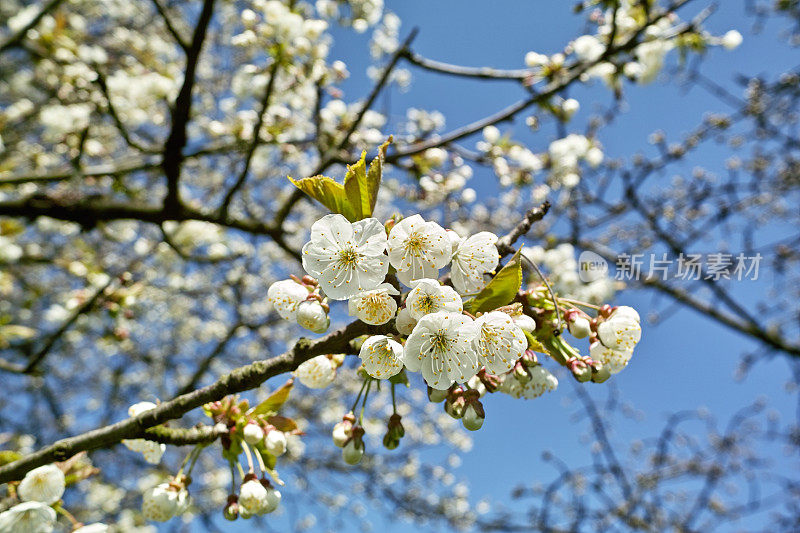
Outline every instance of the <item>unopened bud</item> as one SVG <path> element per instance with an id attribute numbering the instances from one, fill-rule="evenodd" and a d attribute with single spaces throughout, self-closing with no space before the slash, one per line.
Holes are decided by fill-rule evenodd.
<path id="1" fill-rule="evenodd" d="M 592 368 L 586 364 L 583 360 L 576 358 L 567 361 L 568 367 L 576 380 L 580 382 L 586 382 L 592 379 Z"/>
<path id="2" fill-rule="evenodd" d="M 515 379 L 521 384 L 526 384 L 531 380 L 531 376 L 526 367 L 519 361 L 517 361 L 514 367 L 512 372 Z"/>
<path id="3" fill-rule="evenodd" d="M 334 444 L 338 447 L 343 448 L 351 437 L 352 423 L 347 421 L 343 421 L 336 424 L 333 429 L 332 436 Z"/>
<path id="4" fill-rule="evenodd" d="M 463 416 L 466 405 L 464 398 L 459 389 L 458 394 L 450 394 L 444 404 L 444 411 L 454 419 L 459 419 Z"/>
<path id="5" fill-rule="evenodd" d="M 319 302 L 312 300 L 307 300 L 300 303 L 297 308 L 296 320 L 300 326 L 315 333 L 324 333 L 328 328 L 330 324 L 330 319 L 324 307 Z"/>
<path id="6" fill-rule="evenodd" d="M 531 350 L 526 350 L 520 359 L 520 361 L 526 368 L 533 367 L 538 365 L 538 358 L 535 352 Z"/>
<path id="7" fill-rule="evenodd" d="M 592 375 L 591 380 L 596 383 L 602 383 L 610 378 L 611 374 L 607 366 L 599 361 L 594 361 L 591 366 L 592 370 Z"/>
<path id="8" fill-rule="evenodd" d="M 238 518 L 239 514 L 238 496 L 234 494 L 230 494 L 228 497 L 227 503 L 223 511 L 223 515 L 225 519 L 230 521 L 234 521 Z"/>
<path id="9" fill-rule="evenodd" d="M 465 408 L 464 415 L 462 419 L 462 423 L 467 430 L 476 431 L 481 428 L 485 418 L 485 413 L 481 402 L 476 400 L 472 402 Z"/>
<path id="10" fill-rule="evenodd" d="M 493 393 L 497 391 L 501 383 L 499 376 L 494 375 L 487 372 L 485 368 L 482 368 L 477 375 L 487 392 Z"/>
<path id="11" fill-rule="evenodd" d="M 591 324 L 587 318 L 579 315 L 572 315 L 568 323 L 568 330 L 574 337 L 579 339 L 587 337 L 591 332 Z"/>
<path id="12" fill-rule="evenodd" d="M 244 439 L 247 444 L 254 445 L 262 441 L 264 437 L 264 433 L 261 427 L 253 422 L 249 422 L 251 423 L 246 424 L 243 431 L 243 435 Z"/>
<path id="13" fill-rule="evenodd" d="M 433 389 L 429 385 L 427 389 L 429 401 L 433 403 L 439 403 L 443 401 L 447 398 L 448 394 L 448 390 L 443 390 Z"/>
<path id="14" fill-rule="evenodd" d="M 362 437 L 364 431 L 363 428 L 355 427 L 353 432 L 353 436 L 343 448 L 342 455 L 345 462 L 350 465 L 357 465 L 362 459 L 365 451 L 365 447 L 363 442 Z"/>

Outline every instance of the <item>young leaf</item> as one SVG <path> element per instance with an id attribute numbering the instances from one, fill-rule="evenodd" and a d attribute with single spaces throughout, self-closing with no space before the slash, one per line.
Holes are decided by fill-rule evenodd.
<path id="1" fill-rule="evenodd" d="M 290 432 L 298 429 L 296 422 L 290 418 L 278 415 L 274 415 L 267 418 L 268 423 L 274 426 L 277 430 L 285 432 Z"/>
<path id="2" fill-rule="evenodd" d="M 291 379 L 274 392 L 266 399 L 253 409 L 250 415 L 265 415 L 270 416 L 276 414 L 288 398 L 293 386 L 293 380 Z"/>
<path id="3" fill-rule="evenodd" d="M 352 222 L 359 220 L 346 194 L 344 186 L 331 178 L 324 176 L 315 176 L 298 180 L 288 177 L 289 180 L 299 189 L 312 198 L 316 200 L 326 207 L 333 213 L 341 214 Z"/>
<path id="4" fill-rule="evenodd" d="M 511 302 L 519 291 L 522 281 L 522 272 L 520 258 L 520 250 L 518 250 L 511 259 L 494 277 L 486 286 L 486 287 L 471 300 L 465 302 L 464 307 L 469 313 L 485 312 L 490 311 L 507 304 Z"/>
<path id="5" fill-rule="evenodd" d="M 348 165 L 346 174 L 344 180 L 344 189 L 346 197 L 353 211 L 357 221 L 371 216 L 371 207 L 368 200 L 368 188 L 366 172 L 366 151 L 362 151 L 361 157 L 359 161 L 353 165 Z"/>

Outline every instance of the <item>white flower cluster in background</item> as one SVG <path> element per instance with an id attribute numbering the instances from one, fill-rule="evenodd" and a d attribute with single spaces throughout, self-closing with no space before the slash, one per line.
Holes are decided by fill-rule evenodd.
<path id="1" fill-rule="evenodd" d="M 540 246 L 525 247 L 522 252 L 536 264 L 544 266 L 549 275 L 549 280 L 554 289 L 559 295 L 597 305 L 610 300 L 614 297 L 617 289 L 617 283 L 606 274 L 597 274 L 591 281 L 582 281 L 579 272 L 579 265 L 574 247 L 567 243 L 563 243 L 553 248 L 545 249 Z"/>
<path id="2" fill-rule="evenodd" d="M 551 142 L 546 153 L 538 154 L 502 135 L 496 126 L 487 126 L 483 131 L 483 140 L 477 143 L 477 149 L 490 158 L 494 171 L 503 187 L 532 183 L 534 176 L 545 168 L 549 168 L 550 172 L 547 178 L 547 184 L 541 184 L 548 189 L 571 189 L 578 185 L 580 178 L 580 163 L 584 162 L 594 168 L 602 163 L 604 155 L 597 141 L 578 134 L 570 134 L 565 137 Z M 561 106 L 569 116 L 577 110 L 577 102 L 573 100 L 565 100 Z"/>

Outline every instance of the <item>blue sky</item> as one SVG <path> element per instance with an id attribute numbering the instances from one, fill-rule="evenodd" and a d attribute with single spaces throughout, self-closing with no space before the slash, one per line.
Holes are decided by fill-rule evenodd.
<path id="1" fill-rule="evenodd" d="M 670 412 L 707 406 L 722 422 L 743 406 L 764 395 L 785 424 L 795 416 L 796 397 L 783 388 L 789 376 L 787 362 L 780 358 L 757 365 L 742 382 L 733 379 L 742 354 L 759 346 L 691 311 L 683 310 L 654 326 L 644 324 L 643 338 L 629 367 L 612 380 L 623 398 L 647 415 L 642 422 L 621 421 L 613 438 L 622 443 L 657 435 Z M 403 38 L 416 25 L 421 30 L 412 48 L 428 58 L 464 65 L 521 68 L 525 52 L 556 53 L 585 26 L 582 17 L 571 14 L 572 1 L 552 0 L 491 2 L 470 0 L 387 0 L 387 6 L 401 17 Z M 517 401 L 495 394 L 484 402 L 488 416 L 482 430 L 473 434 L 474 448 L 463 456 L 463 463 L 456 471 L 457 477 L 468 482 L 475 500 L 485 496 L 497 501 L 507 501 L 510 488 L 520 483 L 549 482 L 556 473 L 538 457 L 546 450 L 556 451 L 563 460 L 579 465 L 590 463 L 590 455 L 579 440 L 586 428 L 570 419 L 576 407 L 567 405 L 574 395 L 569 377 L 562 374 L 560 390 L 533 401 Z M 627 111 L 612 127 L 602 130 L 600 138 L 609 157 L 626 157 L 638 151 L 650 152 L 646 137 L 655 130 L 664 130 L 673 139 L 697 125 L 705 111 L 729 111 L 724 103 L 700 89 L 683 90 L 672 84 L 659 81 L 645 87 L 626 86 Z M 412 69 L 414 78 L 412 89 L 404 95 L 393 89 L 388 101 L 393 119 L 400 119 L 408 106 L 441 110 L 447 118 L 447 130 L 473 121 L 516 101 L 524 93 L 512 82 L 475 82 Z M 753 21 L 744 14 L 744 1 L 723 1 L 705 26 L 716 35 L 735 27 L 745 35 L 744 43 L 737 51 L 711 50 L 701 70 L 722 85 L 733 88 L 735 74 L 773 74 L 796 66 L 798 55 L 777 38 L 778 24 L 771 24 L 758 36 L 749 31 Z M 345 59 L 353 76 L 344 84 L 347 102 L 367 94 L 371 85 L 364 73 L 369 60 L 366 44 L 368 37 L 335 31 L 336 42 L 330 59 Z M 572 93 L 583 105 L 577 123 L 599 105 L 611 102 L 611 94 L 598 84 Z M 626 291 L 613 303 L 633 305 L 645 316 L 650 309 L 665 307 L 648 294 Z M 711 146 L 697 156 L 708 169 L 722 171 L 723 152 Z M 393 532 L 415 531 L 419 528 L 371 513 L 369 517 L 381 528 Z M 492 192 L 492 176 L 478 171 L 469 185 L 481 192 Z M 550 130 L 525 138 L 540 150 L 552 139 Z M 736 290 L 744 296 L 763 289 L 763 283 L 744 283 Z M 683 14 L 689 18 L 710 2 L 697 0 Z M 606 387 L 588 384 L 592 396 L 605 398 Z M 522 137 L 526 128 L 520 121 L 504 126 Z M 522 463 L 509 458 L 522 453 L 530 459 Z M 237 522 L 233 530 L 246 530 L 246 523 Z"/>

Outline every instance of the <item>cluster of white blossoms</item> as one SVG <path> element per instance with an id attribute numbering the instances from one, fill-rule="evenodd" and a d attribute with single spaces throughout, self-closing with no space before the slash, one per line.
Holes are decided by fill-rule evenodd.
<path id="1" fill-rule="evenodd" d="M 483 131 L 483 140 L 478 142 L 476 147 L 491 159 L 494 171 L 503 187 L 532 183 L 532 177 L 544 169 L 549 168 L 550 172 L 547 178 L 547 189 L 572 189 L 580 182 L 580 163 L 584 162 L 594 169 L 602 163 L 604 155 L 597 141 L 578 134 L 570 134 L 565 137 L 551 142 L 546 153 L 538 154 L 502 135 L 496 126 L 487 126 Z M 578 102 L 572 99 L 563 100 L 559 113 L 566 119 L 576 112 L 579 106 Z"/>
<path id="2" fill-rule="evenodd" d="M 621 306 L 612 310 L 606 319 L 598 324 L 596 330 L 596 340 L 590 345 L 590 356 L 594 359 L 602 361 L 613 375 L 619 372 L 628 364 L 632 356 L 634 348 L 641 338 L 640 316 L 636 310 L 627 306 Z"/>
<path id="3" fill-rule="evenodd" d="M 0 514 L 0 532 L 19 533 L 48 533 L 54 530 L 56 524 L 57 514 L 52 506 L 59 503 L 65 491 L 66 485 L 66 478 L 63 470 L 55 464 L 49 464 L 34 469 L 28 472 L 16 488 L 16 494 L 21 503 L 13 506 Z M 75 527 L 72 533 L 104 533 L 108 531 L 108 526 L 99 523 Z"/>
<path id="4" fill-rule="evenodd" d="M 525 247 L 522 252 L 527 257 L 536 264 L 544 266 L 549 274 L 549 280 L 555 291 L 563 296 L 593 304 L 601 304 L 610 300 L 616 292 L 616 282 L 608 276 L 608 272 L 597 271 L 589 272 L 579 272 L 580 265 L 576 257 L 576 252 L 573 246 L 567 243 L 562 243 L 552 248 L 546 249 L 540 246 Z"/>
<path id="5" fill-rule="evenodd" d="M 301 326 L 315 333 L 324 333 L 328 328 L 330 321 L 328 314 L 329 309 L 325 299 L 320 295 L 316 282 L 307 277 L 301 280 L 296 278 L 283 280 L 272 284 L 268 290 L 268 301 L 283 319 L 296 322 Z"/>
<path id="6" fill-rule="evenodd" d="M 581 76 L 581 80 L 601 79 L 611 87 L 617 86 L 619 77 L 623 76 L 642 84 L 651 83 L 663 69 L 666 55 L 675 48 L 696 48 L 702 46 L 721 46 L 729 51 L 737 48 L 742 43 L 742 35 L 737 31 L 732 29 L 719 38 L 704 31 L 690 32 L 681 31 L 679 18 L 673 13 L 663 16 L 644 30 L 638 45 L 634 47 L 629 56 L 619 63 L 603 60 L 609 41 L 613 35 L 613 46 L 620 46 L 629 42 L 641 29 L 642 21 L 659 13 L 652 11 L 647 13 L 640 2 L 632 0 L 622 0 L 617 7 L 607 9 L 604 13 L 595 11 L 589 19 L 597 24 L 597 33 L 593 35 L 582 35 L 575 39 L 561 52 L 548 56 L 534 52 L 528 52 L 525 57 L 525 64 L 533 70 L 538 79 L 559 74 L 570 54 L 579 61 L 591 65 Z"/>

